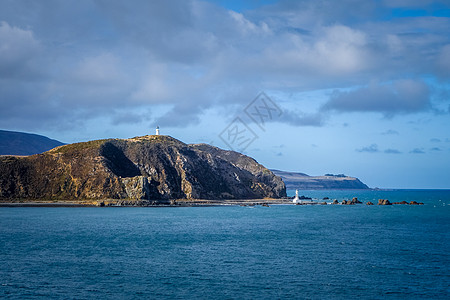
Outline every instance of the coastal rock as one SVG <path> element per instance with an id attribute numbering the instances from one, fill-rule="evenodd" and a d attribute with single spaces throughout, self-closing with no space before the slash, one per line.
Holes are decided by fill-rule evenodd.
<path id="1" fill-rule="evenodd" d="M 378 201 L 378 205 L 391 205 L 390 201 L 386 199 L 379 199 Z"/>
<path id="2" fill-rule="evenodd" d="M 408 205 L 409 203 L 405 201 L 400 201 L 402 202 L 393 202 L 392 204 L 404 205 Z"/>
<path id="3" fill-rule="evenodd" d="M 370 201 L 369 201 L 365 204 L 368 205 L 375 205 Z"/>
<path id="4" fill-rule="evenodd" d="M 188 145 L 168 136 L 145 136 L 128 139 L 111 139 L 64 145 L 43 153 L 26 157 L 6 156 L 0 157 L 0 200 L 28 199 L 67 200 L 87 199 L 91 200 L 114 199 L 123 199 L 117 205 L 122 203 L 141 204 L 152 203 L 147 200 L 160 201 L 167 201 L 171 199 L 226 199 L 275 198 L 286 197 L 286 189 L 282 180 L 252 158 L 233 151 L 226 151 L 206 144 Z"/>
<path id="5" fill-rule="evenodd" d="M 334 199 L 332 203 L 332 204 L 337 205 L 335 204 L 339 204 L 338 200 Z"/>
<path id="6" fill-rule="evenodd" d="M 362 202 L 357 199 L 359 198 L 355 197 L 354 197 L 351 202 L 353 204 L 361 204 Z"/>
<path id="7" fill-rule="evenodd" d="M 408 204 L 413 205 L 424 205 L 424 203 L 420 202 L 422 203 L 419 203 L 415 201 L 412 201 Z"/>

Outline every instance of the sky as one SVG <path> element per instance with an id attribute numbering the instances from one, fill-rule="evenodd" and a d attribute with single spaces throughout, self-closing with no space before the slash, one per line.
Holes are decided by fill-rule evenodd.
<path id="1" fill-rule="evenodd" d="M 378 0 L 368 1 L 346 0 L 253 1 L 199 0 L 144 1 L 90 0 L 44 0 L 40 1 L 0 0 L 0 129 L 37 133 L 68 143 L 107 138 L 126 138 L 154 133 L 158 125 L 162 134 L 172 136 L 186 143 L 206 143 L 250 155 L 268 168 L 318 175 L 329 173 L 356 176 L 371 187 L 390 188 L 450 188 L 450 1 L 414 0 Z"/>

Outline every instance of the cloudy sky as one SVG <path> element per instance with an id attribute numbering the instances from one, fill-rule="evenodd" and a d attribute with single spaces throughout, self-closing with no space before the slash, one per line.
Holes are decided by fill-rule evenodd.
<path id="1" fill-rule="evenodd" d="M 363 1 L 354 0 L 254 1 L 199 0 L 171 1 L 44 0 L 40 1 L 0 0 L 0 129 L 39 133 L 67 143 L 110 137 L 125 138 L 153 133 L 157 124 L 162 132 L 188 143 L 211 143 L 222 148 L 239 150 L 253 157 L 268 167 L 311 174 L 342 173 L 358 177 L 372 187 L 397 188 L 450 188 L 450 1 L 407 0 Z"/>

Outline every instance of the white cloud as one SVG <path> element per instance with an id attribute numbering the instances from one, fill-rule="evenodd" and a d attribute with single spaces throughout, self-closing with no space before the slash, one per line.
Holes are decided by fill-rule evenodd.
<path id="1" fill-rule="evenodd" d="M 29 71 L 29 62 L 39 54 L 40 46 L 39 42 L 34 37 L 32 31 L 10 26 L 7 22 L 0 22 L 0 77 L 10 77 L 21 73 L 22 76 L 26 76 L 26 72 Z"/>
<path id="2" fill-rule="evenodd" d="M 119 84 L 123 80 L 121 72 L 121 68 L 119 64 L 119 60 L 114 54 L 110 53 L 103 53 L 97 56 L 87 57 L 83 58 L 74 69 L 72 74 L 72 78 L 81 84 L 92 85 Z"/>
<path id="3" fill-rule="evenodd" d="M 443 46 L 438 56 L 436 61 L 437 65 L 438 74 L 444 77 L 450 77 L 450 44 Z"/>
<path id="4" fill-rule="evenodd" d="M 131 100 L 141 102 L 160 103 L 166 101 L 174 96 L 175 90 L 170 87 L 168 78 L 170 74 L 167 65 L 160 63 L 154 63 L 146 67 L 148 68 L 147 72 L 143 76 L 140 82 L 137 90 L 131 96 Z"/>
<path id="5" fill-rule="evenodd" d="M 379 112 L 389 117 L 399 113 L 413 113 L 423 111 L 430 108 L 429 90 L 427 85 L 423 81 L 417 80 L 411 80 L 400 80 L 387 84 L 380 84 L 372 82 L 369 86 L 349 91 L 335 91 L 323 108 L 325 110 L 333 110 L 345 112 Z"/>
<path id="6" fill-rule="evenodd" d="M 0 113 L 5 123 L 13 119 L 23 117 L 23 106 L 36 107 L 33 117 L 38 118 L 41 108 L 42 124 L 49 122 L 49 114 L 62 122 L 70 115 L 81 114 L 86 118 L 116 110 L 163 104 L 174 108 L 164 123 L 168 126 L 180 124 L 172 115 L 183 114 L 186 124 L 197 119 L 205 109 L 227 111 L 240 105 L 244 107 L 260 91 L 269 90 L 293 93 L 325 89 L 338 89 L 326 107 L 341 111 L 377 111 L 386 115 L 422 111 L 429 106 L 429 91 L 420 77 L 448 74 L 450 36 L 448 32 L 450 21 L 445 18 L 407 18 L 400 20 L 382 20 L 376 17 L 378 9 L 386 9 L 381 3 L 368 1 L 358 5 L 353 1 L 281 1 L 266 8 L 237 13 L 203 1 L 135 1 L 131 2 L 98 0 L 94 1 L 66 1 L 52 6 L 50 2 L 34 2 L 33 13 L 27 10 L 27 2 L 17 1 L 0 3 L 0 20 L 7 20 L 0 25 L 0 76 L 11 81 L 0 85 L 9 113 Z M 284 121 L 297 126 L 323 124 L 322 114 L 313 112 L 307 115 L 292 115 Z M 45 73 L 37 82 L 25 83 L 31 69 Z M 401 80 L 401 78 L 417 78 L 417 80 Z M 24 11 L 19 17 L 15 11 Z"/>

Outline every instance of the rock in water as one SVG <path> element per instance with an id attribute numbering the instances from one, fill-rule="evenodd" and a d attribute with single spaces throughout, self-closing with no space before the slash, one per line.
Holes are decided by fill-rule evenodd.
<path id="1" fill-rule="evenodd" d="M 402 202 L 393 202 L 392 204 L 409 205 L 408 204 L 408 202 L 404 201 L 400 201 Z"/>
<path id="2" fill-rule="evenodd" d="M 361 204 L 362 202 L 358 200 L 358 198 L 357 197 L 353 197 L 352 201 L 350 202 L 353 204 Z"/>
<path id="3" fill-rule="evenodd" d="M 378 205 L 391 205 L 390 201 L 386 199 L 379 199 L 378 201 Z"/>
<path id="4" fill-rule="evenodd" d="M 223 150 L 206 144 L 188 145 L 168 136 L 154 135 L 127 139 L 111 139 L 64 145 L 41 154 L 25 157 L 16 157 L 10 156 L 0 157 L 0 199 L 62 199 L 66 200 L 79 199 L 123 199 L 136 200 L 203 199 L 242 199 L 272 197 L 277 198 L 286 196 L 285 185 L 280 178 L 251 158 L 236 152 Z"/>
<path id="5" fill-rule="evenodd" d="M 420 202 L 422 203 L 418 203 L 417 201 L 412 201 L 408 204 L 413 205 L 422 205 L 425 203 Z"/>
<path id="6" fill-rule="evenodd" d="M 369 202 L 366 203 L 366 205 L 375 205 L 373 203 L 369 201 Z"/>

